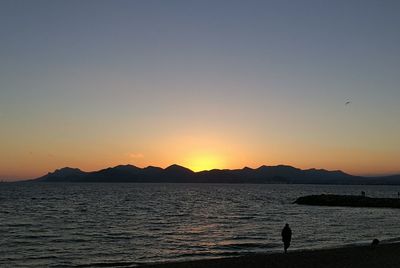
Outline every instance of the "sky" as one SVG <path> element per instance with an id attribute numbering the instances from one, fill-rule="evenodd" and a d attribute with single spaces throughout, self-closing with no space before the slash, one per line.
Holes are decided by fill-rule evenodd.
<path id="1" fill-rule="evenodd" d="M 387 0 L 247 1 L 168 0 L 102 1 L 78 0 L 58 1 L 0 0 L 0 180 L 14 180 L 37 177 L 59 168 L 68 166 L 90 171 L 123 164 L 166 167 L 172 164 L 179 164 L 195 170 L 218 168 L 236 168 L 283 164 L 304 168 L 339 169 L 355 175 L 400 174 L 400 2 Z"/>

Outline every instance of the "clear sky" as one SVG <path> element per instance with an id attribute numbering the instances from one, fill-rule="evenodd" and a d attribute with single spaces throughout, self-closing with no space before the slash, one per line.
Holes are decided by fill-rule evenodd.
<path id="1" fill-rule="evenodd" d="M 340 169 L 353 174 L 400 174 L 400 1 L 379 0 L 309 1 L 222 1 L 190 0 L 80 1 L 0 0 L 0 179 L 16 179 L 39 176 L 60 167 L 71 166 L 90 171 L 120 164 L 133 164 L 141 167 L 152 165 L 164 167 L 176 163 L 194 169 L 257 167 L 261 165 L 287 164 L 302 168 Z"/>

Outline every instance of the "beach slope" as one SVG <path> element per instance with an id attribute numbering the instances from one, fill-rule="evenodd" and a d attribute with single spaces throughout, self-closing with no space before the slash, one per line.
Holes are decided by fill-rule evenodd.
<path id="1" fill-rule="evenodd" d="M 268 268 L 311 268 L 315 267 L 334 268 L 383 268 L 400 267 L 400 243 L 388 244 L 380 245 L 375 248 L 368 246 L 360 246 L 331 249 L 311 250 L 291 252 L 287 254 L 258 254 L 246 256 L 229 258 L 214 259 L 194 261 L 169 263 L 142 266 L 148 268 L 211 268 L 222 268 L 226 267 L 235 268 L 255 268 L 259 267 Z"/>

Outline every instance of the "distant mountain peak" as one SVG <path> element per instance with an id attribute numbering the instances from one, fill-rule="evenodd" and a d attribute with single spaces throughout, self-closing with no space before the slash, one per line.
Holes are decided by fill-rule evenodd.
<path id="1" fill-rule="evenodd" d="M 241 169 L 244 170 L 249 171 L 254 169 L 251 168 L 246 166 L 243 168 Z"/>
<path id="2" fill-rule="evenodd" d="M 154 166 L 148 166 L 143 169 L 147 170 L 162 170 L 162 168 Z"/>
<path id="3" fill-rule="evenodd" d="M 117 169 L 121 170 L 128 169 L 126 170 L 133 169 L 141 169 L 135 166 L 130 164 L 125 164 L 127 165 L 119 165 L 114 167 L 113 169 Z"/>
<path id="4" fill-rule="evenodd" d="M 82 173 L 84 172 L 79 169 L 79 168 L 63 167 L 65 168 L 56 169 L 55 171 L 47 173 L 50 174 L 59 174 L 76 173 Z"/>
<path id="5" fill-rule="evenodd" d="M 290 165 L 285 165 L 281 164 L 274 167 L 282 168 L 293 169 L 299 170 L 299 168 L 294 167 Z"/>
<path id="6" fill-rule="evenodd" d="M 45 175 L 37 179 L 38 181 L 51 180 L 55 180 L 55 181 L 59 180 L 63 180 L 66 178 L 76 177 L 80 177 L 86 174 L 86 172 L 84 172 L 78 168 L 64 167 L 65 168 L 56 169 L 56 170 Z"/>
<path id="7" fill-rule="evenodd" d="M 337 174 L 350 175 L 341 170 L 328 170 L 324 169 L 310 168 L 311 169 L 307 169 L 304 171 L 320 172 L 322 173 L 323 172 L 334 174 Z"/>
<path id="8" fill-rule="evenodd" d="M 169 166 L 165 169 L 174 168 L 185 168 L 182 166 L 177 164 L 173 164 Z"/>
<path id="9" fill-rule="evenodd" d="M 56 168 L 55 172 L 60 171 L 81 171 L 79 168 L 65 167 L 57 169 Z"/>
<path id="10" fill-rule="evenodd" d="M 188 171 L 193 172 L 193 171 L 185 167 L 175 164 L 171 165 L 164 169 L 167 170 L 174 170 L 172 171 L 179 170 L 184 170 Z"/>
<path id="11" fill-rule="evenodd" d="M 281 169 L 285 169 L 300 170 L 297 168 L 289 165 L 285 165 L 281 164 L 279 165 L 271 166 L 263 165 L 257 168 L 257 170 L 268 169 L 275 169 L 279 168 Z"/>

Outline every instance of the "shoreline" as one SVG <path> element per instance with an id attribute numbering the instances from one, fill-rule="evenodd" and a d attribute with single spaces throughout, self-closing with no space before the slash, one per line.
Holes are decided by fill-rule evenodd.
<path id="1" fill-rule="evenodd" d="M 282 253 L 272 253 L 244 255 L 237 257 L 215 258 L 199 260 L 176 262 L 169 262 L 153 264 L 145 264 L 137 266 L 144 268 L 170 268 L 174 267 L 179 268 L 221 268 L 228 267 L 233 268 L 240 267 L 247 268 L 245 267 L 292 268 L 313 267 L 342 268 L 349 267 L 353 268 L 364 267 L 378 268 L 387 267 L 399 267 L 400 259 L 400 242 L 395 243 L 387 243 L 381 244 L 374 248 L 369 245 L 345 246 L 336 248 L 318 249 L 309 249 L 290 251 L 286 254 Z"/>

